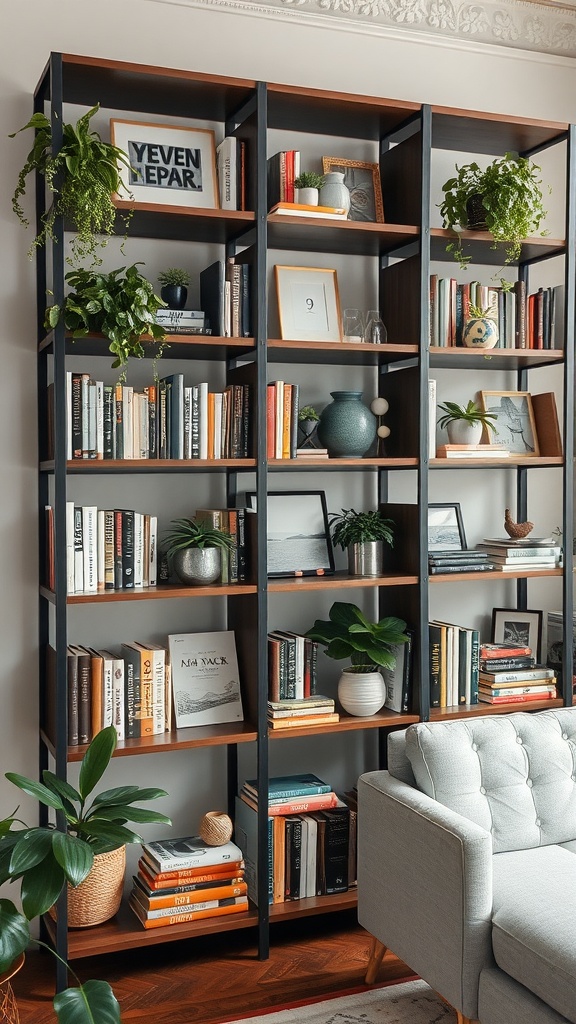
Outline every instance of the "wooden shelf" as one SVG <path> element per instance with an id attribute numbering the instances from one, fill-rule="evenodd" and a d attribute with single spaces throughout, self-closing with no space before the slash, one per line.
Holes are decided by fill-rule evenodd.
<path id="1" fill-rule="evenodd" d="M 358 344 L 347 342 L 327 342 L 323 343 L 274 339 L 269 339 L 267 345 L 268 361 L 274 363 L 332 365 L 359 365 L 378 366 L 417 357 L 419 350 L 418 345 L 376 345 L 362 343 Z"/>
<path id="2" fill-rule="evenodd" d="M 306 727 L 293 727 L 277 730 L 268 730 L 269 739 L 274 740 L 297 736 L 318 735 L 325 733 L 331 734 L 377 728 L 404 727 L 419 721 L 418 715 L 397 713 L 384 709 L 375 715 L 363 717 L 355 717 L 340 711 L 340 722 L 329 725 L 313 725 Z"/>
<path id="3" fill-rule="evenodd" d="M 168 752 L 199 747 L 218 746 L 254 742 L 257 738 L 257 732 L 250 723 L 242 722 L 203 726 L 199 726 L 183 729 L 175 729 L 170 732 L 143 738 L 119 740 L 113 756 L 117 757 Z M 68 748 L 67 761 L 72 762 L 80 761 L 87 749 L 87 745 L 79 745 Z M 55 757 L 55 746 L 53 740 L 42 730 L 42 738 L 51 754 Z"/>
<path id="4" fill-rule="evenodd" d="M 481 703 L 473 705 L 452 706 L 443 708 L 430 708 L 430 721 L 441 721 L 498 714 L 507 714 L 517 711 L 531 711 L 562 707 L 564 702 L 559 697 L 554 699 L 525 702 L 518 702 L 496 705 Z"/>
<path id="5" fill-rule="evenodd" d="M 273 214 L 268 216 L 268 234 L 269 248 L 283 250 L 302 250 L 321 253 L 340 253 L 352 255 L 377 256 L 385 254 L 418 240 L 420 231 L 416 226 L 329 219 L 295 217 Z"/>
<path id="6" fill-rule="evenodd" d="M 442 347 L 430 346 L 430 368 L 436 368 L 496 370 L 509 370 L 528 369 L 541 366 L 560 364 L 564 363 L 564 352 L 560 350 L 514 349 L 500 349 L 484 350 L 459 347 Z"/>
<path id="7" fill-rule="evenodd" d="M 377 577 L 351 576 L 345 572 L 337 572 L 331 575 L 295 577 L 268 580 L 268 592 L 276 592 L 348 588 L 360 588 L 384 586 L 398 586 L 415 585 L 419 582 L 416 575 L 387 574 Z"/>
<path id="8" fill-rule="evenodd" d="M 233 469 L 239 472 L 254 470 L 256 466 L 256 459 L 185 460 L 177 459 L 91 460 L 75 459 L 67 462 L 67 472 L 71 474 L 157 473 L 177 473 L 194 471 L 203 472 L 216 472 L 228 469 Z M 55 465 L 53 460 L 48 460 L 40 463 L 40 472 L 54 472 Z"/>
<path id="9" fill-rule="evenodd" d="M 148 587 L 114 591 L 99 591 L 95 593 L 69 594 L 66 601 L 67 605 L 82 604 L 98 604 L 122 601 L 160 600 L 176 598 L 198 598 L 228 596 L 236 596 L 257 593 L 257 587 L 252 584 L 241 583 L 228 585 L 218 584 L 207 586 L 184 586 L 176 584 L 162 584 L 155 587 Z M 49 601 L 55 604 L 55 593 L 44 586 L 40 586 L 40 594 Z"/>
<path id="10" fill-rule="evenodd" d="M 377 141 L 400 125 L 413 114 L 418 113 L 419 107 L 416 103 L 360 95 L 356 95 L 268 83 L 267 90 L 268 124 L 271 128 L 342 137 L 370 139 Z"/>
<path id="11" fill-rule="evenodd" d="M 357 903 L 357 888 L 351 888 L 347 892 L 288 901 L 270 906 L 270 921 L 284 921 L 319 914 L 338 911 L 356 907 Z"/>
<path id="12" fill-rule="evenodd" d="M 431 459 L 429 464 L 431 469 L 450 469 L 459 468 L 463 469 L 476 468 L 542 468 L 558 466 L 563 466 L 564 462 L 563 457 L 542 456 L 529 456 L 525 457 L 513 455 L 508 457 L 491 459 L 486 457 L 476 458 L 437 458 Z"/>
<path id="13" fill-rule="evenodd" d="M 212 209 L 203 209 L 147 203 L 139 203 L 135 208 L 132 202 L 124 200 L 116 200 L 114 204 L 119 212 L 134 210 L 130 220 L 129 231 L 131 237 L 141 237 L 224 244 L 238 238 L 255 226 L 255 213 L 247 211 Z M 117 217 L 116 232 L 123 235 L 126 231 L 124 217 Z"/>
<path id="14" fill-rule="evenodd" d="M 496 249 L 492 248 L 494 238 L 487 232 L 465 230 L 459 233 L 466 254 L 471 256 L 474 264 L 494 265 L 502 266 L 505 256 L 505 245 L 500 243 Z M 563 255 L 565 251 L 565 239 L 552 239 L 545 237 L 527 238 L 522 244 L 521 253 L 521 261 L 533 261 Z M 456 239 L 455 232 L 440 228 L 432 228 L 430 232 L 431 250 L 431 259 L 444 261 L 452 258 L 450 254 L 446 252 L 446 245 Z M 512 266 L 518 265 L 518 260 L 512 262 Z"/>
<path id="15" fill-rule="evenodd" d="M 292 459 L 281 459 L 269 460 L 268 465 L 269 471 L 302 471 L 323 469 L 335 471 L 355 471 L 372 470 L 377 468 L 388 469 L 399 469 L 416 468 L 420 461 L 416 458 L 369 458 L 364 457 L 355 459 L 349 458 L 322 458 L 314 459 L 307 457 Z"/>
<path id="16" fill-rule="evenodd" d="M 185 335 L 171 334 L 166 336 L 164 354 L 161 360 L 174 359 L 188 359 L 219 360 L 247 354 L 254 351 L 254 338 L 230 338 L 211 335 Z M 108 340 L 103 335 L 95 333 L 87 337 L 74 339 L 68 333 L 65 340 L 65 354 L 94 357 L 112 358 L 108 345 Z M 160 343 L 143 335 L 142 342 L 146 358 L 156 358 Z M 39 344 L 39 351 L 53 348 L 55 331 L 51 330 Z"/>
<path id="17" fill-rule="evenodd" d="M 506 152 L 513 151 L 522 154 L 539 147 L 561 140 L 566 134 L 570 125 L 562 122 L 538 121 L 519 117 L 433 105 L 431 109 L 432 113 L 432 147 L 470 153 L 480 153 L 503 156 Z"/>
<path id="18" fill-rule="evenodd" d="M 557 567 L 544 570 L 535 570 L 531 571 L 523 570 L 518 570 L 513 572 L 491 571 L 487 571 L 483 572 L 479 571 L 445 574 L 431 575 L 429 578 L 430 583 L 463 582 L 475 581 L 476 582 L 512 579 L 517 579 L 539 577 L 562 576 L 563 572 L 562 567 Z"/>

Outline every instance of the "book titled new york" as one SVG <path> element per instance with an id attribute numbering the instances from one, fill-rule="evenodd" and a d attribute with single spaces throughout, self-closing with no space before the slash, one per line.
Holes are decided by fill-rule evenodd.
<path id="1" fill-rule="evenodd" d="M 176 724 L 178 728 L 243 720 L 243 715 L 234 631 L 218 631 L 209 633 L 172 634 L 168 636 Z"/>
<path id="2" fill-rule="evenodd" d="M 242 852 L 236 844 L 231 841 L 219 846 L 209 846 L 198 836 L 169 839 L 142 844 L 143 852 L 156 871 L 162 872 L 212 866 L 229 862 L 238 862 L 242 860 Z"/>

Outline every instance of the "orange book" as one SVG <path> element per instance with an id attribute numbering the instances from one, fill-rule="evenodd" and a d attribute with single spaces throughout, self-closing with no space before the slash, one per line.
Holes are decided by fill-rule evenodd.
<path id="1" fill-rule="evenodd" d="M 237 884 L 168 895 L 161 893 L 150 896 L 135 883 L 135 890 L 138 895 L 138 900 L 146 910 L 153 910 L 190 905 L 192 911 L 195 904 L 202 903 L 206 901 L 217 900 L 247 895 L 247 883 L 243 880 Z"/>
<path id="2" fill-rule="evenodd" d="M 205 882 L 220 879 L 224 877 L 237 877 L 244 868 L 244 861 L 229 862 L 216 865 L 204 865 L 200 868 L 185 869 L 178 871 L 155 872 L 153 867 L 143 855 L 138 863 L 139 870 L 147 876 L 145 880 L 148 885 L 160 888 L 168 888 L 180 884 L 185 884 L 195 882 Z"/>
<path id="3" fill-rule="evenodd" d="M 215 397 L 214 393 L 208 393 L 208 429 L 207 433 L 208 441 L 208 459 L 214 459 L 214 441 L 215 419 Z"/>
<path id="4" fill-rule="evenodd" d="M 269 729 L 278 730 L 300 727 L 323 726 L 329 724 L 337 723 L 340 718 L 339 713 L 335 712 L 330 714 L 323 714 L 314 716 L 288 717 L 279 719 L 269 720 L 268 725 Z M 282 813 L 295 813 L 291 811 Z"/>
<path id="5" fill-rule="evenodd" d="M 305 797 L 299 797 L 277 804 L 269 804 L 268 811 L 268 816 L 271 817 L 289 815 L 329 809 L 338 805 L 338 796 L 333 792 L 319 794 L 315 794 Z M 257 809 L 257 804 L 255 800 L 251 800 L 247 794 L 243 792 L 240 794 L 242 800 L 255 810 Z"/>
<path id="6" fill-rule="evenodd" d="M 282 459 L 290 459 L 291 419 L 292 388 L 291 384 L 285 383 L 283 391 L 283 404 L 282 427 Z"/>
<path id="7" fill-rule="evenodd" d="M 276 403 L 275 384 L 267 384 L 266 401 L 267 399 L 266 412 L 267 446 L 267 459 L 271 460 L 275 458 L 275 449 L 276 427 L 275 419 L 276 411 Z"/>
<path id="8" fill-rule="evenodd" d="M 188 923 L 198 920 L 244 912 L 248 909 L 248 902 L 237 904 L 232 904 L 222 907 L 216 907 L 209 910 L 201 911 L 193 911 L 177 915 L 151 919 L 147 919 L 144 913 L 136 900 L 130 898 L 129 903 L 138 918 L 146 929 Z"/>

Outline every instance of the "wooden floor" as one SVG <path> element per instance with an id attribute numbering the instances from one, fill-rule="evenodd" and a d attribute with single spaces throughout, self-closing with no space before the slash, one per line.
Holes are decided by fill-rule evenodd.
<path id="1" fill-rule="evenodd" d="M 271 955 L 267 961 L 257 960 L 256 931 L 238 931 L 187 942 L 171 943 L 153 948 L 74 962 L 73 966 L 82 981 L 92 978 L 108 980 L 120 1002 L 123 1024 L 215 1024 L 235 1016 L 248 1016 L 260 1010 L 296 1000 L 328 995 L 362 986 L 371 942 L 370 936 L 357 925 L 355 910 L 273 925 Z M 22 1024 L 53 1024 L 55 1017 L 52 1009 L 54 958 L 48 953 L 29 952 L 23 969 L 14 982 Z M 387 953 L 378 978 L 378 982 L 412 976 L 406 966 Z"/>

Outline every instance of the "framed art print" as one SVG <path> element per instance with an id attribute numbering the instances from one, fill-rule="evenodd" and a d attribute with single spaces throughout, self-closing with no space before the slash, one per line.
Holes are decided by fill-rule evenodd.
<path id="1" fill-rule="evenodd" d="M 460 551 L 466 549 L 466 543 L 462 517 L 459 503 L 430 503 L 428 507 L 428 552 L 441 551 Z"/>
<path id="2" fill-rule="evenodd" d="M 495 428 L 495 440 L 506 447 L 511 453 L 523 456 L 539 456 L 539 448 L 531 399 L 531 395 L 527 392 L 501 391 L 480 391 L 480 399 L 483 410 L 492 414 L 496 417 L 492 422 Z"/>
<path id="3" fill-rule="evenodd" d="M 110 125 L 112 143 L 125 151 L 130 159 L 130 169 L 123 164 L 119 165 L 119 174 L 126 188 L 134 197 L 134 205 L 147 204 L 204 208 L 219 208 L 217 181 L 214 131 L 205 129 L 112 119 Z"/>
<path id="4" fill-rule="evenodd" d="M 494 608 L 492 615 L 492 643 L 504 643 L 530 647 L 537 662 L 541 661 L 541 653 L 543 614 L 542 610 L 525 610 Z"/>
<path id="5" fill-rule="evenodd" d="M 347 219 L 357 221 L 377 222 L 382 223 L 385 221 L 379 164 L 335 157 L 323 157 L 323 172 L 339 171 L 344 173 L 344 182 L 350 193 L 350 208 Z"/>
<path id="6" fill-rule="evenodd" d="M 267 545 L 268 577 L 277 577 L 332 574 L 334 570 L 334 560 L 329 528 L 325 491 L 290 491 L 286 492 L 267 492 Z M 256 509 L 256 494 L 250 492 L 247 496 L 251 508 Z"/>
<path id="7" fill-rule="evenodd" d="M 336 270 L 330 269 L 284 266 L 275 265 L 275 271 L 281 339 L 286 340 L 293 340 L 317 342 L 342 342 L 342 333 L 340 307 Z"/>

